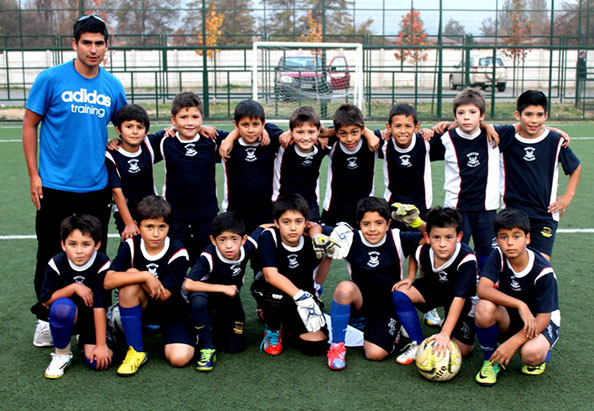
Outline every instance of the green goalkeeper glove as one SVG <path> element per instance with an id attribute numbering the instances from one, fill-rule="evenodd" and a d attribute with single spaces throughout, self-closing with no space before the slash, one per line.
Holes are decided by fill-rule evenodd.
<path id="1" fill-rule="evenodd" d="M 419 216 L 419 211 L 417 207 L 411 204 L 393 203 L 391 206 L 391 217 L 395 220 L 406 224 L 412 228 L 418 228 L 423 224 L 423 220 Z"/>

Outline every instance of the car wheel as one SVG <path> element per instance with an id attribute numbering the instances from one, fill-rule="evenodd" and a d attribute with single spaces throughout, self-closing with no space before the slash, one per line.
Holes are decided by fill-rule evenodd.
<path id="1" fill-rule="evenodd" d="M 497 90 L 500 92 L 504 92 L 506 88 L 506 83 L 498 83 L 497 86 Z"/>
<path id="2" fill-rule="evenodd" d="M 450 75 L 449 80 L 449 88 L 452 90 L 456 90 L 457 86 L 454 83 L 453 77 L 454 76 Z"/>

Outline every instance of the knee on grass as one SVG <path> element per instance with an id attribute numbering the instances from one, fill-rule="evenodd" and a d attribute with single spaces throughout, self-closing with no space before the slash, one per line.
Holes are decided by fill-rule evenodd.
<path id="1" fill-rule="evenodd" d="M 175 367 L 182 367 L 186 365 L 193 359 L 195 350 L 193 346 L 188 345 L 184 344 L 167 344 L 165 347 L 165 356 L 171 365 Z"/>

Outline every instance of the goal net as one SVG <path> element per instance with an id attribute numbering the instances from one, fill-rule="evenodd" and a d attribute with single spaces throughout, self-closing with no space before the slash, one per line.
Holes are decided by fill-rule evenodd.
<path id="1" fill-rule="evenodd" d="M 284 42 L 254 42 L 253 47 L 252 90 L 252 98 L 263 105 L 268 119 L 280 122 L 288 121 L 290 115 L 295 108 L 305 105 L 313 106 L 323 119 L 331 119 L 338 105 L 347 102 L 362 108 L 363 96 L 363 77 L 362 73 L 363 55 L 362 45 L 358 43 L 306 43 Z"/>

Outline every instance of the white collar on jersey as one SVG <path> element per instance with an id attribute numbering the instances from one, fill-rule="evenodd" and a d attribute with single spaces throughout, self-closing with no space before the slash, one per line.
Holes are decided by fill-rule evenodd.
<path id="1" fill-rule="evenodd" d="M 522 137 L 519 132 L 515 134 L 515 138 L 520 142 L 526 144 L 535 144 L 539 143 L 545 139 L 549 134 L 550 130 L 545 128 L 541 134 L 541 135 L 535 138 L 528 138 Z"/>
<path id="2" fill-rule="evenodd" d="M 437 273 L 446 269 L 449 268 L 459 254 L 461 247 L 461 243 L 457 243 L 456 248 L 453 254 L 448 261 L 446 261 L 443 265 L 439 267 L 435 267 L 434 256 L 433 248 L 432 250 L 431 248 L 429 254 L 431 263 L 432 271 Z"/>
<path id="3" fill-rule="evenodd" d="M 374 244 L 371 243 L 367 241 L 360 230 L 358 232 L 360 236 L 362 242 L 365 246 L 374 248 L 382 246 L 386 241 L 387 235 L 391 229 L 388 229 L 388 230 L 381 240 L 378 242 Z"/>
<path id="4" fill-rule="evenodd" d="M 145 259 L 149 261 L 156 261 L 160 259 L 165 255 L 168 250 L 170 243 L 170 238 L 166 236 L 163 249 L 156 255 L 150 255 L 146 249 L 145 243 L 143 239 L 141 237 L 140 249 Z"/>
<path id="5" fill-rule="evenodd" d="M 532 269 L 534 264 L 535 258 L 534 252 L 529 249 L 525 249 L 528 253 L 528 263 L 527 265 L 522 271 L 518 272 L 514 271 L 514 270 L 510 262 L 506 258 L 506 262 L 508 267 L 512 272 L 516 278 L 522 278 L 526 276 Z"/>
<path id="6" fill-rule="evenodd" d="M 142 148 L 143 147 L 139 146 L 137 151 L 135 152 L 130 152 L 123 149 L 122 147 L 118 147 L 118 149 L 117 151 L 124 156 L 130 158 L 134 158 L 138 156 L 142 153 Z"/>
<path id="7" fill-rule="evenodd" d="M 191 140 L 181 139 L 179 136 L 179 132 L 176 132 L 176 135 L 175 135 L 179 142 L 183 143 L 181 144 L 194 143 L 200 140 L 200 136 L 201 137 L 199 133 L 192 139 Z M 166 136 L 165 138 L 167 138 Z"/>
<path id="8" fill-rule="evenodd" d="M 219 250 L 215 245 L 215 250 L 217 255 L 222 262 L 226 264 L 232 264 L 241 263 L 245 257 L 245 251 L 243 245 L 240 248 L 240 255 L 239 259 L 235 260 L 230 260 L 224 257 Z"/>
<path id="9" fill-rule="evenodd" d="M 394 138 L 392 136 L 390 139 L 392 143 L 395 150 L 400 153 L 407 153 L 411 151 L 412 151 L 416 144 L 416 138 L 417 134 L 415 132 L 412 137 L 411 142 L 408 147 L 404 148 L 400 148 L 396 143 Z"/>
<path id="10" fill-rule="evenodd" d="M 361 138 L 354 150 L 350 151 L 339 141 L 339 145 L 342 151 L 346 154 L 355 154 L 361 149 L 363 142 L 363 138 Z"/>
<path id="11" fill-rule="evenodd" d="M 300 156 L 305 158 L 306 157 L 311 157 L 315 156 L 318 152 L 318 149 L 316 145 L 313 146 L 313 151 L 309 153 L 305 153 L 299 150 L 298 146 L 295 143 L 294 148 L 296 153 Z"/>
<path id="12" fill-rule="evenodd" d="M 284 249 L 285 248 L 287 251 L 292 252 L 297 252 L 301 250 L 303 248 L 304 244 L 304 238 L 305 237 L 301 236 L 298 245 L 293 247 L 294 246 L 290 246 L 283 243 L 281 238 L 281 243 Z"/>
<path id="13" fill-rule="evenodd" d="M 79 266 L 75 265 L 68 257 L 67 259 L 70 266 L 73 270 L 78 272 L 82 272 L 90 268 L 95 261 L 97 254 L 96 250 L 87 263 L 82 266 Z"/>
<path id="14" fill-rule="evenodd" d="M 460 128 L 459 127 L 455 129 L 455 130 L 459 136 L 465 139 L 467 139 L 469 140 L 477 138 L 481 133 L 482 132 L 480 126 L 479 128 L 476 132 L 470 135 L 463 132 L 462 132 Z"/>
<path id="15" fill-rule="evenodd" d="M 238 142 L 241 145 L 247 147 L 253 147 L 260 146 L 261 144 L 259 140 L 253 143 L 248 143 L 241 137 L 239 137 Z"/>

